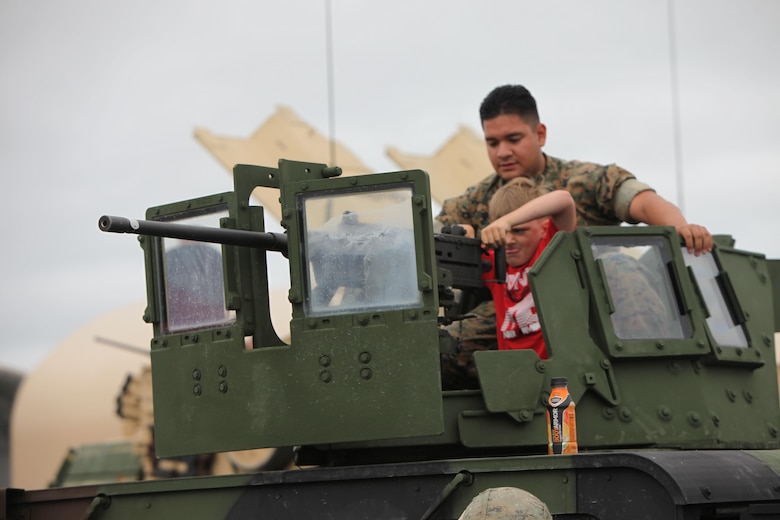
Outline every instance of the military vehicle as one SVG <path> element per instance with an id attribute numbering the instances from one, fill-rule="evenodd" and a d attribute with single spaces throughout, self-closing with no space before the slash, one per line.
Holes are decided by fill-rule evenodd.
<path id="1" fill-rule="evenodd" d="M 458 319 L 481 297 L 483 264 L 477 240 L 434 232 L 428 175 L 420 170 L 342 177 L 337 167 L 281 160 L 277 168 L 237 165 L 234 191 L 150 208 L 144 220 L 104 216 L 98 222 L 103 231 L 138 233 L 146 264 L 148 304 L 144 318 L 155 329 L 151 349 L 156 451 L 160 457 L 184 457 L 203 453 L 294 445 L 299 469 L 37 490 L 5 489 L 1 511 L 7 519 L 246 518 L 455 519 L 482 490 L 513 486 L 535 494 L 558 519 L 764 519 L 780 517 L 780 412 L 774 350 L 780 270 L 762 255 L 736 249 L 732 237 L 718 235 L 713 253 L 694 257 L 683 250 L 672 227 L 587 227 L 556 235 L 532 269 L 529 276 L 549 355 L 544 361 L 530 350 L 476 352 L 479 390 L 441 390 L 440 353 L 453 345 L 441 324 Z M 546 405 L 552 377 L 566 377 L 577 408 L 578 454 L 547 455 Z M 280 341 L 269 320 L 267 255 L 285 254 L 290 269 L 291 340 Z M 250 199 L 255 188 L 278 189 L 285 233 L 265 233 L 262 208 Z"/>

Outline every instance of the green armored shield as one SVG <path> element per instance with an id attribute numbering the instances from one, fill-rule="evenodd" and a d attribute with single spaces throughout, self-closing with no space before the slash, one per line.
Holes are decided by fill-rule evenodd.
<path id="1" fill-rule="evenodd" d="M 292 316 L 290 345 L 279 340 L 270 323 L 265 252 L 262 247 L 188 245 L 189 258 L 173 260 L 185 245 L 171 246 L 169 238 L 148 240 L 147 261 L 150 308 L 147 316 L 155 325 L 152 355 L 157 453 L 166 456 L 276 446 L 393 438 L 439 434 L 443 429 L 438 353 L 436 280 L 428 177 L 422 170 L 339 178 L 323 165 L 280 161 L 279 169 L 237 165 L 235 172 L 236 192 L 150 209 L 147 218 L 163 220 L 211 218 L 213 227 L 263 232 L 262 208 L 251 205 L 250 194 L 257 187 L 279 188 L 290 269 Z M 190 289 L 200 282 L 194 297 L 173 294 L 178 276 Z"/>

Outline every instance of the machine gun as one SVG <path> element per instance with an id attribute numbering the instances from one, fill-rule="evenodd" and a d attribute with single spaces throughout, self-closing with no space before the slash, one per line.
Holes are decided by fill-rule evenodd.
<path id="1" fill-rule="evenodd" d="M 277 251 L 287 255 L 287 235 L 276 233 L 244 231 L 240 230 L 173 224 L 158 221 L 140 220 L 123 217 L 105 215 L 100 218 L 98 224 L 100 230 L 105 232 L 138 234 L 139 235 L 174 238 L 178 239 L 248 247 L 254 247 L 271 251 Z"/>
<path id="2" fill-rule="evenodd" d="M 492 267 L 482 259 L 482 249 L 478 240 L 464 237 L 462 228 L 446 226 L 440 234 L 434 234 L 435 257 L 440 279 L 438 286 L 440 305 L 445 309 L 440 321 L 446 323 L 466 318 L 462 311 L 482 299 L 489 298 L 489 294 L 483 291 L 482 272 Z M 99 230 L 106 232 L 135 234 L 145 236 L 246 247 L 279 252 L 287 256 L 287 238 L 285 234 L 190 225 L 150 220 L 131 219 L 126 217 L 103 215 L 98 222 Z M 362 240 L 365 247 L 357 251 L 341 249 L 332 234 L 320 233 L 318 252 L 312 255 L 313 265 L 321 278 L 330 277 L 330 288 L 323 287 L 318 292 L 318 299 L 330 298 L 339 287 L 352 287 L 363 286 L 365 260 L 370 255 L 379 258 L 389 255 L 396 255 L 403 250 L 398 243 L 386 243 L 389 233 L 385 232 L 384 241 L 377 243 L 370 239 Z M 497 254 L 496 271 L 502 279 L 505 272 L 505 260 L 502 254 Z M 342 216 L 342 221 L 357 224 L 358 214 L 349 212 Z M 193 299 L 203 294 L 203 287 L 193 288 Z M 334 266 L 339 266 L 331 271 L 343 279 L 337 280 L 327 270 Z M 467 292 L 468 296 L 453 293 L 453 289 Z M 405 245 L 407 251 L 414 245 L 408 241 Z M 374 239 L 382 234 L 382 230 L 376 230 Z M 215 275 L 211 285 L 220 283 Z M 201 265 L 200 269 L 208 269 L 209 265 Z M 376 251 L 381 246 L 385 246 L 384 250 Z M 218 271 L 214 269 L 213 274 L 218 275 Z M 405 273 L 394 273 L 401 276 Z"/>

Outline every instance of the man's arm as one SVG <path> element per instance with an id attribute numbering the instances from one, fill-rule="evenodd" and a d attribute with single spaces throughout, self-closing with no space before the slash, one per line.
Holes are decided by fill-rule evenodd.
<path id="1" fill-rule="evenodd" d="M 689 224 L 678 208 L 654 192 L 649 190 L 640 192 L 632 200 L 629 207 L 629 213 L 631 218 L 649 225 L 674 226 L 680 236 L 684 239 L 688 252 L 697 255 L 711 251 L 713 242 L 711 234 L 705 227 L 694 224 Z"/>
<path id="2" fill-rule="evenodd" d="M 505 242 L 506 233 L 514 227 L 536 219 L 549 217 L 557 228 L 564 231 L 571 231 L 575 229 L 577 224 L 576 207 L 571 194 L 564 190 L 555 190 L 529 201 L 506 215 L 497 219 L 481 231 L 481 240 L 485 244 L 495 248 L 502 246 Z"/>

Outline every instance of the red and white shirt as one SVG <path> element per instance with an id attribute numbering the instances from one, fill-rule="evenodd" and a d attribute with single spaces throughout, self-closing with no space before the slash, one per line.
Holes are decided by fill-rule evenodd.
<path id="1" fill-rule="evenodd" d="M 531 260 L 525 264 L 517 267 L 507 266 L 506 280 L 504 284 L 495 282 L 496 275 L 495 271 L 494 250 L 490 249 L 484 257 L 490 261 L 492 266 L 491 270 L 483 274 L 483 281 L 492 294 L 495 305 L 498 346 L 499 350 L 522 349 L 534 349 L 541 359 L 548 358 L 542 334 L 541 327 L 528 280 L 528 272 L 544 249 L 558 230 L 549 220 L 546 232 Z"/>

